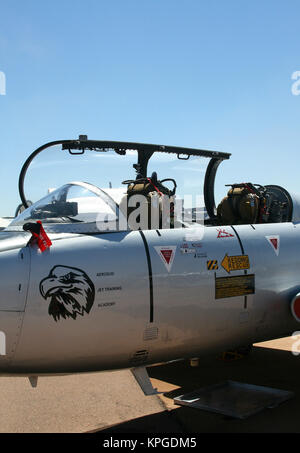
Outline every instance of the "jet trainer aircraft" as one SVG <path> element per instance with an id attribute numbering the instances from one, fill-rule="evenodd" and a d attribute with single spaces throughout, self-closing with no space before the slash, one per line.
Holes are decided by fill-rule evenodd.
<path id="1" fill-rule="evenodd" d="M 144 366 L 156 363 L 198 357 L 207 354 L 242 348 L 257 342 L 286 336 L 300 328 L 300 198 L 277 185 L 262 186 L 250 183 L 231 184 L 227 194 L 216 208 L 214 190 L 216 173 L 220 163 L 230 158 L 228 153 L 158 145 L 89 140 L 85 135 L 78 139 L 52 142 L 40 147 L 27 159 L 20 174 L 19 188 L 22 205 L 27 206 L 24 183 L 26 173 L 31 163 L 41 152 L 54 146 L 61 146 L 61 151 L 73 155 L 96 152 L 103 158 L 109 151 L 122 160 L 133 150 L 137 155 L 135 179 L 125 180 L 122 189 L 103 189 L 86 182 L 74 182 L 63 185 L 27 208 L 0 234 L 0 265 L 1 275 L 0 310 L 0 374 L 29 376 L 33 385 L 38 376 L 131 368 L 144 391 L 150 395 L 153 391 Z M 159 167 L 149 175 L 149 162 L 154 155 L 175 157 L 179 165 L 195 157 L 209 158 L 203 189 L 205 209 L 194 206 L 192 218 L 186 219 L 179 184 L 172 175 L 162 180 Z M 197 213 L 206 213 L 202 223 L 197 220 Z"/>

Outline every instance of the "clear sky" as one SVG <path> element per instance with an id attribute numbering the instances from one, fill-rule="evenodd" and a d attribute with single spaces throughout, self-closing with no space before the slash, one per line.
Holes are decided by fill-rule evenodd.
<path id="1" fill-rule="evenodd" d="M 279 184 L 293 191 L 300 191 L 300 97 L 292 94 L 292 74 L 300 69 L 299 0 L 105 0 L 25 0 L 0 1 L 0 72 L 6 75 L 6 95 L 0 95 L 0 216 L 13 215 L 19 200 L 17 187 L 19 172 L 26 158 L 35 148 L 51 140 L 77 138 L 79 134 L 87 134 L 89 138 L 144 142 L 209 149 L 232 153 L 231 160 L 222 164 L 219 171 L 217 194 L 223 194 L 225 183 L 248 181 L 263 184 Z M 62 178 L 67 169 L 58 165 L 53 169 Z M 107 175 L 103 185 L 99 168 L 99 185 L 107 186 Z M 133 178 L 133 173 L 128 171 L 122 179 Z M 51 171 L 45 173 L 51 186 Z"/>

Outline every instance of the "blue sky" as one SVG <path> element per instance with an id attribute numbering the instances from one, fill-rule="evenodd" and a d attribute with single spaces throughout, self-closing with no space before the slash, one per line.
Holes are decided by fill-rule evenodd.
<path id="1" fill-rule="evenodd" d="M 278 184 L 299 193 L 300 96 L 292 96 L 292 74 L 300 69 L 299 0 L 280 1 L 276 0 L 205 0 L 62 0 L 58 1 L 14 0 L 0 4 L 0 71 L 6 75 L 6 96 L 0 96 L 0 191 L 0 216 L 12 215 L 19 201 L 17 188 L 19 172 L 26 158 L 35 148 L 51 140 L 77 138 L 79 134 L 86 134 L 91 138 L 155 143 L 217 150 L 232 153 L 231 161 L 221 164 L 217 181 L 217 196 L 223 195 L 226 183 L 248 181 L 263 184 Z M 55 173 L 63 178 L 67 169 L 56 165 Z M 99 186 L 107 186 L 104 176 L 99 167 Z M 122 179 L 134 177 L 130 167 Z M 52 164 L 51 171 L 45 173 L 51 187 Z"/>

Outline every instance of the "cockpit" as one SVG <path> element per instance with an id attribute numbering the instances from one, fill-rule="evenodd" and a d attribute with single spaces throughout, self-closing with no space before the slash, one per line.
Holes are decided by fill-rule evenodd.
<path id="1" fill-rule="evenodd" d="M 88 140 L 86 136 L 80 136 L 78 140 L 67 140 L 48 143 L 39 148 L 30 155 L 21 171 L 19 181 L 19 191 L 22 202 L 26 209 L 10 224 L 9 229 L 21 229 L 29 222 L 41 221 L 48 231 L 59 232 L 63 231 L 76 232 L 118 231 L 186 227 L 198 217 L 202 219 L 197 223 L 204 223 L 205 210 L 203 192 L 203 160 L 210 158 L 210 165 L 206 175 L 207 182 L 204 196 L 212 199 L 213 182 L 217 165 L 229 155 L 212 151 L 195 149 L 135 143 L 94 141 Z M 36 186 L 44 191 L 44 196 L 33 192 L 34 185 L 31 181 L 36 181 Z M 66 172 L 71 169 L 75 169 L 75 178 L 70 179 Z M 81 181 L 62 185 L 59 176 L 65 180 Z M 48 153 L 46 161 L 39 160 L 40 156 Z M 195 177 L 196 184 L 191 184 L 191 171 Z M 30 206 L 28 200 L 40 199 Z M 88 168 L 91 172 L 91 177 L 84 172 Z M 48 177 L 50 181 L 47 188 L 45 181 Z M 92 158 L 87 166 L 87 156 Z M 89 183 L 81 182 L 83 178 Z"/>
<path id="2" fill-rule="evenodd" d="M 176 182 L 172 180 L 174 186 L 172 191 L 157 180 L 157 175 L 153 174 L 151 178 L 140 178 L 136 180 L 123 180 L 124 188 L 110 188 L 102 189 L 88 183 L 80 182 L 72 182 L 52 191 L 40 200 L 30 206 L 11 222 L 7 230 L 14 231 L 26 230 L 26 226 L 32 222 L 41 221 L 46 231 L 53 233 L 67 232 L 72 233 L 93 233 L 158 228 L 186 227 L 188 223 L 184 224 L 180 214 L 176 211 L 175 202 Z"/>
<path id="3" fill-rule="evenodd" d="M 215 151 L 127 142 L 98 141 L 90 140 L 85 136 L 80 136 L 78 140 L 67 140 L 52 142 L 40 147 L 29 156 L 22 168 L 19 180 L 19 192 L 25 211 L 12 221 L 7 230 L 13 231 L 26 229 L 26 224 L 41 221 L 48 232 L 87 233 L 133 230 L 175 228 L 203 225 L 212 226 L 300 221 L 300 201 L 292 196 L 280 186 L 264 186 L 248 183 L 232 184 L 226 196 L 215 206 L 215 179 L 219 165 L 230 158 L 230 154 Z M 26 201 L 32 197 L 25 194 L 25 177 L 32 168 L 37 170 L 37 187 L 43 187 L 45 176 L 41 169 L 46 168 L 52 181 L 47 190 L 48 194 L 31 205 Z M 76 182 L 61 184 L 58 177 L 65 179 L 65 171 L 73 166 L 77 169 L 77 176 L 83 177 L 84 169 L 88 168 L 94 171 L 94 176 L 86 182 Z M 84 160 L 78 165 L 78 156 L 84 159 L 88 153 L 94 157 L 89 167 Z M 35 162 L 43 151 L 49 151 L 47 162 Z M 209 159 L 205 174 L 203 170 L 203 159 Z M 133 176 L 130 166 L 134 168 L 135 176 L 131 179 L 125 179 L 128 175 Z M 107 185 L 98 184 L 105 179 L 109 181 Z M 117 166 L 126 163 L 126 167 L 121 170 Z M 51 158 L 55 167 L 50 171 Z M 61 160 L 67 155 L 68 161 Z M 59 153 L 54 158 L 56 149 Z M 60 188 L 51 189 L 54 185 Z"/>
<path id="4" fill-rule="evenodd" d="M 111 189 L 103 190 L 91 184 L 80 182 L 72 182 L 61 187 L 51 192 L 43 198 L 32 205 L 24 211 L 15 219 L 11 223 L 8 228 L 10 230 L 22 230 L 27 223 L 32 222 L 41 221 L 47 231 L 55 233 L 64 231 L 68 232 L 79 233 L 89 232 L 91 233 L 99 231 L 99 229 L 106 230 L 112 229 L 113 224 L 116 226 L 122 219 L 122 214 L 119 209 L 118 200 L 122 198 L 122 192 Z"/>

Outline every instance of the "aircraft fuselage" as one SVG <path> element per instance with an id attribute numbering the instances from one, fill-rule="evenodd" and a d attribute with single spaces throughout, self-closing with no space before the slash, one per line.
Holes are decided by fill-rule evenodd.
<path id="1" fill-rule="evenodd" d="M 5 354 L 0 355 L 0 373 L 26 375 L 70 373 L 128 368 L 183 358 L 197 357 L 291 334 L 300 326 L 291 314 L 290 302 L 300 289 L 300 225 L 291 223 L 280 224 L 252 225 L 164 230 L 113 232 L 90 235 L 65 234 L 50 235 L 53 246 L 42 254 L 36 246 L 27 245 L 30 234 L 0 232 L 0 258 L 1 280 L 0 305 L 0 330 L 6 336 Z"/>

